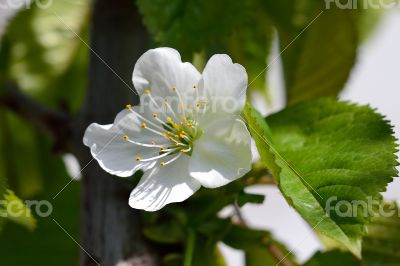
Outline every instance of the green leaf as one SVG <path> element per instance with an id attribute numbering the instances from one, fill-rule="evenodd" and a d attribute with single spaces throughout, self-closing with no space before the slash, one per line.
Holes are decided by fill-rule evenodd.
<path id="1" fill-rule="evenodd" d="M 240 27 L 244 19 L 246 7 L 248 1 L 232 1 L 228 0 L 216 1 L 209 0 L 201 1 L 163 0 L 158 0 L 150 2 L 145 0 L 140 0 L 137 2 L 144 19 L 144 21 L 157 42 L 163 45 L 176 48 L 183 54 L 186 59 L 191 59 L 194 52 L 199 52 L 206 47 L 210 47 L 214 46 L 231 33 L 233 29 Z M 221 16 L 222 11 L 224 15 Z"/>
<path id="2" fill-rule="evenodd" d="M 151 240 L 156 242 L 168 244 L 174 243 L 178 243 L 184 240 L 185 239 L 183 230 L 181 226 L 175 221 L 168 221 L 162 223 L 145 227 L 143 231 L 144 235 Z"/>
<path id="3" fill-rule="evenodd" d="M 336 96 L 343 88 L 349 76 L 351 70 L 355 62 L 358 43 L 358 36 L 357 27 L 353 13 L 347 10 L 330 9 L 326 10 L 320 8 L 314 13 L 314 17 L 310 18 L 309 24 L 304 27 L 304 31 L 280 32 L 282 56 L 287 93 L 287 100 L 288 104 L 292 104 L 303 101 L 328 96 Z M 311 24 L 312 19 L 316 20 Z"/>
<path id="4" fill-rule="evenodd" d="M 216 243 L 213 239 L 207 238 L 197 233 L 195 243 L 193 256 L 192 261 L 192 266 L 226 266 L 224 259 L 221 254 L 217 247 Z"/>
<path id="5" fill-rule="evenodd" d="M 331 250 L 333 251 L 323 252 L 318 252 L 314 254 L 312 258 L 303 265 L 305 266 L 338 266 L 336 265 L 345 266 L 360 266 L 361 264 L 362 263 L 349 253 L 337 250 Z"/>
<path id="6" fill-rule="evenodd" d="M 258 204 L 262 204 L 264 202 L 265 198 L 265 196 L 260 194 L 253 194 L 247 193 L 243 191 L 243 192 L 239 194 L 237 201 L 237 204 L 241 207 L 248 203 Z"/>
<path id="7" fill-rule="evenodd" d="M 182 55 L 185 60 L 193 60 L 200 71 L 208 57 L 214 54 L 221 53 L 229 54 L 235 62 L 242 64 L 246 69 L 249 75 L 249 81 L 253 81 L 251 88 L 257 89 L 267 97 L 265 74 L 260 72 L 265 68 L 274 33 L 272 23 L 260 5 L 258 0 L 231 1 L 227 0 L 217 1 L 206 0 L 202 1 L 162 0 L 153 1 L 139 0 L 138 4 L 147 26 L 158 45 L 176 48 Z"/>
<path id="8" fill-rule="evenodd" d="M 213 48 L 207 50 L 209 55 L 216 52 L 226 53 L 230 55 L 233 61 L 242 65 L 245 67 L 248 74 L 249 84 L 248 92 L 254 89 L 263 95 L 268 102 L 271 99 L 267 89 L 266 74 L 262 71 L 267 65 L 269 55 L 274 35 L 274 30 L 273 25 L 264 12 L 253 0 L 251 5 L 247 8 L 249 9 L 248 14 L 239 29 L 233 31 L 229 38 L 221 44 L 222 47 L 217 51 L 213 51 Z"/>
<path id="9" fill-rule="evenodd" d="M 296 265 L 292 255 L 290 253 L 282 244 L 275 240 L 269 232 L 261 230 L 257 230 L 238 225 L 232 225 L 222 240 L 226 244 L 236 249 L 243 250 L 246 255 L 246 266 L 273 265 L 283 262 L 279 260 L 285 259 L 291 261 L 292 265 Z"/>
<path id="10" fill-rule="evenodd" d="M 8 220 L 23 226 L 32 231 L 36 228 L 37 221 L 33 216 L 28 206 L 26 206 L 24 202 L 14 194 L 14 192 L 8 189 L 4 195 L 0 198 L 4 198 L 4 206 L 0 204 L 0 220 L 3 216 Z"/>
<path id="11" fill-rule="evenodd" d="M 380 211 L 380 215 L 372 219 L 372 223 L 368 225 L 368 233 L 363 240 L 362 251 L 364 266 L 394 266 L 399 265 L 400 257 L 400 212 L 396 204 L 392 203 L 393 204 L 384 204 Z"/>
<path id="12" fill-rule="evenodd" d="M 365 231 L 365 226 L 371 215 L 364 215 L 365 208 L 358 208 L 356 213 L 352 213 L 351 217 L 343 217 L 331 208 L 328 216 L 325 209 L 328 204 L 333 206 L 342 200 L 350 204 L 352 211 L 357 203 L 366 203 L 368 198 L 377 199 L 388 183 L 397 175 L 395 150 L 396 146 L 392 128 L 384 118 L 366 106 L 358 106 L 329 99 L 322 99 L 296 105 L 263 120 L 259 114 L 249 106 L 246 107 L 246 116 L 250 130 L 255 140 L 262 159 L 276 179 L 283 194 L 288 201 L 316 231 L 341 243 L 357 256 L 360 256 L 361 244 L 361 238 Z M 272 135 L 268 131 L 267 123 L 271 127 Z"/>

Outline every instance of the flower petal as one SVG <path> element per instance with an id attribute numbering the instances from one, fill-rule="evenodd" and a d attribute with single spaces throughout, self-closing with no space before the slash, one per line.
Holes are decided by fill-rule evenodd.
<path id="1" fill-rule="evenodd" d="M 212 116 L 228 114 L 240 114 L 244 107 L 246 99 L 246 91 L 248 79 L 245 68 L 239 64 L 235 64 L 228 55 L 222 54 L 218 54 L 211 57 L 207 63 L 202 75 L 202 77 L 199 83 L 199 90 L 201 94 L 208 102 L 207 112 L 206 116 Z"/>
<path id="2" fill-rule="evenodd" d="M 216 120 L 206 128 L 203 135 L 195 143 L 189 166 L 190 175 L 201 183 L 204 187 L 213 188 L 222 186 L 241 177 L 251 169 L 251 137 L 243 121 L 235 116 L 231 116 L 233 117 Z"/>
<path id="3" fill-rule="evenodd" d="M 149 89 L 152 95 L 158 103 L 162 104 L 166 100 L 170 100 L 174 111 L 178 111 L 179 102 L 177 98 L 177 93 L 171 88 L 175 87 L 178 92 L 181 96 L 183 101 L 186 106 L 192 106 L 195 101 L 195 93 L 194 86 L 197 85 L 200 79 L 201 75 L 193 65 L 187 62 L 182 63 L 180 55 L 175 49 L 169 48 L 159 48 L 149 50 L 140 57 L 135 66 L 132 79 L 135 87 L 139 94 L 142 95 L 145 91 Z"/>
<path id="4" fill-rule="evenodd" d="M 146 170 L 154 166 L 156 162 L 140 162 L 135 160 L 136 157 L 148 158 L 156 156 L 159 152 L 159 148 L 142 147 L 124 140 L 122 137 L 126 135 L 133 139 L 137 142 L 149 144 L 153 141 L 159 144 L 165 142 L 164 138 L 153 133 L 149 134 L 140 127 L 140 121 L 135 113 L 125 109 L 118 114 L 113 124 L 107 125 L 101 125 L 94 123 L 87 128 L 83 139 L 84 144 L 90 148 L 92 155 L 103 169 L 111 174 L 123 177 L 131 176 L 135 172 L 139 170 Z"/>
<path id="5" fill-rule="evenodd" d="M 129 204 L 132 208 L 141 209 L 148 211 L 156 211 L 162 208 L 169 203 L 177 202 L 181 202 L 185 200 L 197 191 L 201 186 L 199 182 L 191 177 L 190 176 L 188 170 L 189 157 L 186 155 L 183 156 L 171 164 L 163 167 L 155 167 L 149 171 L 145 172 L 138 185 L 132 192 L 129 200 Z"/>

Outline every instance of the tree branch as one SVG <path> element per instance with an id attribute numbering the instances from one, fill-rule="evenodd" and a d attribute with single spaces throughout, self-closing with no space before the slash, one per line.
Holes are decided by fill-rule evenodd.
<path id="1" fill-rule="evenodd" d="M 18 115 L 29 123 L 43 132 L 50 134 L 54 138 L 55 144 L 54 149 L 59 150 L 64 149 L 71 132 L 70 127 L 70 119 L 67 112 L 55 111 L 43 105 L 21 92 L 16 85 L 8 85 L 6 91 L 0 95 L 0 106 L 4 106 Z"/>
<path id="2" fill-rule="evenodd" d="M 271 254 L 278 263 L 279 265 L 286 266 L 293 266 L 291 262 L 288 260 L 287 255 L 286 255 L 281 251 L 279 247 L 274 244 L 272 240 L 268 238 L 263 240 L 263 243 L 266 247 L 267 252 Z M 235 203 L 234 208 L 235 212 L 241 226 L 248 227 L 247 222 L 241 212 L 241 211 L 240 207 L 236 204 Z"/>

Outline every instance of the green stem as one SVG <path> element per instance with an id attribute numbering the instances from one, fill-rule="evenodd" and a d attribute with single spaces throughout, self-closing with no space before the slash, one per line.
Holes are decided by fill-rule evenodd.
<path id="1" fill-rule="evenodd" d="M 186 249 L 185 253 L 184 262 L 183 266 L 190 266 L 192 265 L 193 251 L 194 253 L 195 243 L 195 237 L 196 239 L 195 231 L 191 229 L 189 229 L 188 233 Z"/>

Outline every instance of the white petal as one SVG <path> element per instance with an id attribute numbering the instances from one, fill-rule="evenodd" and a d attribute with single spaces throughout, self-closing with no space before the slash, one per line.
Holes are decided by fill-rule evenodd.
<path id="1" fill-rule="evenodd" d="M 234 64 L 228 55 L 218 54 L 211 57 L 206 65 L 202 75 L 202 78 L 199 84 L 199 89 L 207 100 L 209 102 L 207 112 L 212 115 L 236 114 L 240 114 L 244 107 L 246 99 L 246 91 L 248 79 L 245 68 L 239 64 Z"/>
<path id="2" fill-rule="evenodd" d="M 175 112 L 178 110 L 178 103 L 177 94 L 171 88 L 175 87 L 181 95 L 183 103 L 187 106 L 192 105 L 195 100 L 195 91 L 193 87 L 198 84 L 201 76 L 200 74 L 192 64 L 186 62 L 182 63 L 180 55 L 175 49 L 169 48 L 159 48 L 155 49 L 152 49 L 143 54 L 136 63 L 133 73 L 133 82 L 136 89 L 141 96 L 145 90 L 150 89 L 152 96 L 160 103 L 167 99 L 171 101 Z"/>
<path id="3" fill-rule="evenodd" d="M 141 209 L 148 211 L 156 211 L 162 208 L 169 203 L 177 202 L 181 202 L 185 200 L 197 191 L 201 186 L 199 182 L 191 177 L 190 176 L 188 170 L 189 156 L 184 155 L 174 162 L 164 167 L 155 167 L 149 171 L 145 172 L 138 185 L 132 192 L 129 200 L 129 204 L 132 208 Z"/>
<path id="4" fill-rule="evenodd" d="M 140 169 L 145 170 L 153 167 L 156 162 L 140 162 L 136 161 L 136 157 L 148 158 L 156 156 L 159 152 L 159 148 L 150 148 L 135 145 L 124 140 L 122 136 L 126 135 L 138 142 L 149 144 L 153 141 L 160 144 L 165 141 L 162 137 L 155 134 L 146 132 L 140 126 L 140 121 L 135 114 L 128 110 L 124 110 L 118 114 L 113 124 L 107 125 L 101 125 L 94 123 L 87 128 L 83 139 L 84 144 L 90 148 L 92 156 L 97 160 L 99 164 L 103 169 L 111 174 L 123 177 L 131 176 L 135 172 Z"/>
<path id="5" fill-rule="evenodd" d="M 213 188 L 222 186 L 241 177 L 251 169 L 251 140 L 250 135 L 243 121 L 233 116 L 231 117 L 215 121 L 206 128 L 204 134 L 194 143 L 194 150 L 190 160 L 189 169 L 191 176 L 199 181 L 204 187 Z"/>

